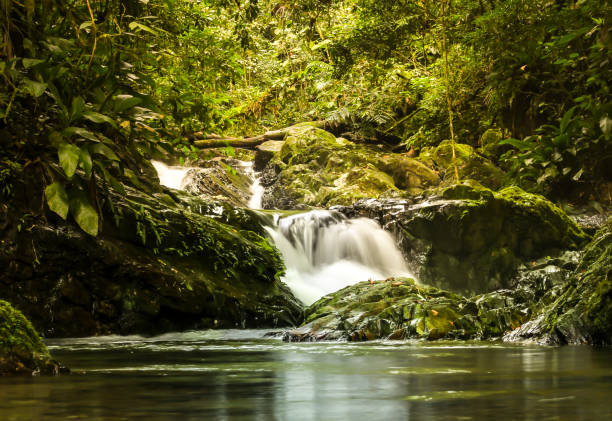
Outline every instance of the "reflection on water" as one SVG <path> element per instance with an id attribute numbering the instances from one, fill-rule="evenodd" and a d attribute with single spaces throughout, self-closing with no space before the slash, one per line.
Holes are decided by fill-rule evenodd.
<path id="1" fill-rule="evenodd" d="M 156 338 L 112 337 L 48 341 L 53 355 L 71 367 L 74 374 L 58 377 L 0 378 L 0 420 L 58 420 L 75 419 L 98 420 L 360 420 L 364 419 L 411 420 L 525 419 L 530 420 L 612 419 L 612 350 L 581 347 L 556 348 L 485 343 L 446 342 L 288 343 L 264 337 L 264 331 L 208 331 L 165 335 Z"/>

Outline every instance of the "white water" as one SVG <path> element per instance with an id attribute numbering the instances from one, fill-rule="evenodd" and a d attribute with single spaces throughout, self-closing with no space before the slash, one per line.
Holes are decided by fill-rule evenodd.
<path id="1" fill-rule="evenodd" d="M 198 170 L 198 167 L 169 166 L 159 161 L 152 160 L 151 162 L 157 172 L 161 184 L 170 188 L 181 190 L 185 188 L 185 180 L 188 172 L 192 170 Z M 244 172 L 252 181 L 250 188 L 251 196 L 247 207 L 253 209 L 261 209 L 262 199 L 264 191 L 264 187 L 260 184 L 259 179 L 256 173 L 253 169 L 253 163 L 246 161 L 238 161 Z"/>
<path id="2" fill-rule="evenodd" d="M 194 167 L 190 167 L 174 166 L 170 167 L 159 161 L 152 160 L 151 163 L 157 171 L 158 176 L 160 180 L 160 184 L 165 186 L 171 188 L 179 190 L 183 188 L 183 181 L 186 175 L 190 170 L 194 169 Z"/>
<path id="3" fill-rule="evenodd" d="M 362 218 L 350 220 L 337 212 L 318 210 L 277 219 L 275 227 L 266 227 L 268 233 L 283 256 L 288 271 L 283 280 L 304 304 L 309 305 L 325 295 L 361 281 L 385 279 L 389 277 L 402 276 L 412 277 L 391 235 L 385 231 L 373 220 Z"/>
<path id="4" fill-rule="evenodd" d="M 250 189 L 251 196 L 248 205 L 249 208 L 254 209 L 262 209 L 262 199 L 264 192 L 264 187 L 260 183 L 258 175 L 253 168 L 253 162 L 245 161 L 239 161 L 245 173 L 252 181 Z"/>
<path id="5" fill-rule="evenodd" d="M 276 217 L 275 227 L 266 227 L 267 232 L 282 254 L 287 270 L 283 280 L 300 300 L 309 305 L 325 295 L 362 281 L 386 279 L 390 277 L 405 276 L 412 277 L 391 235 L 385 231 L 374 221 L 366 218 L 348 219 L 338 212 L 319 210 L 283 217 Z M 186 175 L 194 167 L 170 167 L 158 161 L 151 161 L 157 171 L 162 185 L 176 189 L 183 189 Z M 254 181 L 250 187 L 251 195 L 248 206 L 253 209 L 260 209 L 264 188 L 260 184 L 251 162 L 240 162 L 241 169 Z"/>

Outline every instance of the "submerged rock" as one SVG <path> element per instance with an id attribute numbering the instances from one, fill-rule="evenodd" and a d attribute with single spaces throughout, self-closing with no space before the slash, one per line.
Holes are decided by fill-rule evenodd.
<path id="1" fill-rule="evenodd" d="M 65 371 L 58 363 L 52 360 L 47 348 L 32 325 L 21 312 L 12 307 L 8 302 L 0 300 L 0 375 L 23 374 L 29 375 L 37 373 L 50 374 L 58 374 L 60 370 Z"/>
<path id="2" fill-rule="evenodd" d="M 289 129 L 280 150 L 272 154 L 261 182 L 267 188 L 263 200 L 265 208 L 274 208 L 287 209 L 299 204 L 310 206 L 348 205 L 361 198 L 396 197 L 406 194 L 420 193 L 426 188 L 437 185 L 440 179 L 435 172 L 416 160 L 405 155 L 385 154 L 374 147 L 357 144 L 343 138 L 336 138 L 333 134 L 309 124 L 299 124 Z"/>
<path id="3" fill-rule="evenodd" d="M 363 200 L 349 207 L 338 207 L 340 211 L 350 216 L 365 216 L 378 220 L 385 229 L 395 233 L 412 271 L 421 282 L 464 294 L 482 293 L 512 287 L 517 269 L 545 256 L 555 256 L 567 249 L 576 250 L 587 242 L 588 237 L 562 210 L 541 196 L 527 193 L 517 188 L 509 188 L 495 192 L 477 185 L 463 184 L 434 191 L 419 199 L 405 200 L 390 199 L 382 200 Z"/>

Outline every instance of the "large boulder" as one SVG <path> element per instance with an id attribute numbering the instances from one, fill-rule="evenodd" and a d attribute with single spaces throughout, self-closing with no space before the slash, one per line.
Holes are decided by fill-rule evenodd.
<path id="1" fill-rule="evenodd" d="M 451 140 L 445 140 L 438 145 L 435 149 L 432 156 L 433 160 L 444 175 L 444 181 L 448 184 L 454 184 L 456 181 L 455 166 L 460 180 L 475 180 L 484 186 L 495 190 L 501 187 L 504 175 L 503 171 L 498 168 L 488 159 L 478 154 L 472 146 L 455 142 L 454 148 L 455 156 L 453 160 L 453 146 Z"/>
<path id="2" fill-rule="evenodd" d="M 122 193 L 110 188 L 101 199 L 104 220 L 102 233 L 97 238 L 86 234 L 69 221 L 63 221 L 49 211 L 46 218 L 22 213 L 24 208 L 37 208 L 36 204 L 23 204 L 28 200 L 40 197 L 27 192 L 43 190 L 31 182 L 15 185 L 15 198 L 7 204 L 0 204 L 0 267 L 4 268 L 0 275 L 0 297 L 12 302 L 28 316 L 36 328 L 47 336 L 83 336 L 116 333 L 154 334 L 174 330 L 221 327 L 266 327 L 298 325 L 302 317 L 302 307 L 280 280 L 284 267 L 279 253 L 264 236 L 260 221 L 253 213 L 232 206 L 169 190 L 149 193 L 125 186 Z"/>
<path id="3" fill-rule="evenodd" d="M 394 232 L 413 272 L 421 282 L 467 295 L 492 291 L 513 286 L 514 275 L 519 267 L 529 265 L 538 258 L 556 255 L 565 250 L 576 250 L 587 242 L 588 237 L 562 210 L 541 196 L 527 193 L 517 188 L 508 188 L 497 192 L 472 184 L 463 184 L 433 191 L 418 199 L 404 200 L 393 199 L 360 201 L 349 207 L 336 208 L 351 217 L 364 216 L 376 219 L 385 229 Z"/>
<path id="4" fill-rule="evenodd" d="M 534 296 L 506 290 L 499 291 L 468 298 L 430 286 L 417 284 L 411 279 L 400 278 L 359 283 L 322 298 L 306 310 L 306 323 L 301 327 L 284 333 L 285 340 L 294 341 L 339 340 L 359 341 L 379 339 L 480 339 L 499 338 L 506 332 L 516 329 L 529 319 Z"/>
<path id="5" fill-rule="evenodd" d="M 8 302 L 0 300 L 0 375 L 21 374 L 31 375 L 36 373 L 53 374 L 59 373 L 60 367 L 58 363 L 52 360 L 47 348 L 30 322 L 22 313 L 11 306 Z"/>
<path id="6" fill-rule="evenodd" d="M 535 340 L 541 342 L 557 344 L 579 344 L 612 345 L 612 224 L 609 223 L 597 232 L 593 240 L 585 249 L 583 259 L 567 283 L 555 291 L 554 300 L 549 306 L 542 308 L 533 320 L 506 336 L 506 340 L 512 341 Z"/>
<path id="7" fill-rule="evenodd" d="M 274 153 L 265 170 L 261 183 L 267 188 L 263 198 L 264 207 L 287 209 L 299 204 L 314 206 L 348 205 L 362 198 L 397 197 L 407 194 L 416 194 L 439 183 L 439 177 L 435 172 L 418 161 L 403 154 L 385 154 L 375 147 L 357 144 L 342 138 L 336 138 L 333 134 L 309 124 L 299 124 L 287 130 L 287 134 L 280 150 Z"/>

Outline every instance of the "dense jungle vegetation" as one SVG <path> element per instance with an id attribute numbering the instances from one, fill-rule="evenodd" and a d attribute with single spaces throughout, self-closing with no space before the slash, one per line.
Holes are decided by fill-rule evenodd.
<path id="1" fill-rule="evenodd" d="M 15 174 L 24 170 L 43 187 L 48 207 L 64 219 L 70 214 L 87 233 L 98 234 L 100 207 L 111 190 L 122 192 L 124 183 L 139 186 L 137 159 L 161 152 L 190 157 L 198 152 L 192 142 L 205 134 L 250 135 L 304 121 L 327 120 L 337 124 L 356 141 L 387 144 L 416 157 L 447 139 L 481 148 L 506 174 L 505 185 L 514 185 L 555 198 L 600 202 L 611 201 L 612 135 L 610 4 L 607 0 L 344 0 L 200 0 L 2 0 L 0 8 L 0 197 L 11 198 Z"/>

